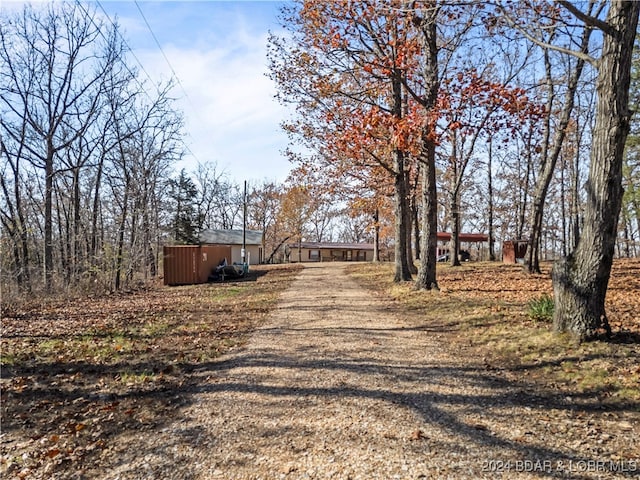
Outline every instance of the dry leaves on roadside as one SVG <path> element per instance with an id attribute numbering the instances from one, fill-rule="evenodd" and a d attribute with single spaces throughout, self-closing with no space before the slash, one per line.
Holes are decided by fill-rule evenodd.
<path id="1" fill-rule="evenodd" d="M 91 469 L 100 470 L 99 464 L 104 456 L 115 455 L 119 436 L 160 427 L 190 400 L 189 383 L 191 372 L 244 342 L 247 336 L 266 316 L 275 303 L 279 294 L 296 274 L 296 269 L 282 266 L 257 269 L 253 281 L 209 284 L 170 288 L 158 286 L 139 291 L 92 298 L 51 298 L 2 305 L 2 376 L 0 380 L 2 400 L 2 435 L 0 442 L 0 475 L 21 478 L 49 478 L 62 472 L 84 471 L 89 479 Z"/>

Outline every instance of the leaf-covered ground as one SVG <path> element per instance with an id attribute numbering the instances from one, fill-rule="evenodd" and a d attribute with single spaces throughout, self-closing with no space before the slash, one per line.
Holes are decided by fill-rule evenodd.
<path id="1" fill-rule="evenodd" d="M 100 472 L 101 458 L 113 458 L 122 437 L 160 431 L 188 401 L 194 390 L 192 382 L 198 372 L 212 369 L 217 356 L 243 345 L 248 333 L 264 320 L 296 273 L 296 266 L 256 268 L 255 280 L 180 287 L 162 287 L 99 298 L 51 299 L 2 306 L 2 359 L 1 394 L 0 477 L 5 478 L 92 478 L 91 474 Z M 598 431 L 586 424 L 584 432 L 566 432 L 580 442 L 604 442 L 627 437 L 637 426 L 640 400 L 640 260 L 615 262 L 607 308 L 614 333 L 613 340 L 577 344 L 569 338 L 552 334 L 549 323 L 533 320 L 527 314 L 527 302 L 551 291 L 550 272 L 530 277 L 518 266 L 470 262 L 457 269 L 439 265 L 440 292 L 416 292 L 410 283 L 393 285 L 391 265 L 353 264 L 347 268 L 364 285 L 386 299 L 388 309 L 439 335 L 460 358 L 466 358 L 508 378 L 526 379 L 541 395 L 560 395 L 580 412 L 581 405 L 598 405 L 589 414 L 616 415 L 615 431 Z M 638 451 L 619 451 L 621 459 L 637 459 Z"/>
<path id="2" fill-rule="evenodd" d="M 75 473 L 82 479 L 84 465 L 99 464 L 99 456 L 107 454 L 119 436 L 157 428 L 184 402 L 192 372 L 224 353 L 243 344 L 247 335 L 273 308 L 281 291 L 287 287 L 298 270 L 295 266 L 259 266 L 243 281 L 176 287 L 162 287 L 96 298 L 46 299 L 2 305 L 1 397 L 0 478 L 69 478 Z"/>
<path id="3" fill-rule="evenodd" d="M 608 293 L 606 308 L 613 334 L 610 340 L 577 344 L 572 338 L 552 333 L 551 323 L 532 319 L 529 313 L 529 302 L 552 293 L 550 265 L 545 265 L 541 275 L 527 275 L 521 266 L 492 263 L 466 263 L 459 267 L 438 264 L 439 292 L 415 292 L 412 283 L 393 285 L 390 265 L 359 265 L 353 273 L 361 283 L 383 295 L 389 296 L 419 322 L 430 322 L 429 328 L 445 333 L 453 348 L 483 359 L 487 368 L 501 371 L 507 376 L 524 378 L 543 389 L 564 394 L 578 402 L 600 401 L 603 411 L 609 408 L 640 412 L 640 260 L 615 260 Z"/>

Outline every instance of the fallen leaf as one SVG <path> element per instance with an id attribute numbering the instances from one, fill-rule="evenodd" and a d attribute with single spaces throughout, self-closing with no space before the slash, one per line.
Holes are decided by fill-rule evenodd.
<path id="1" fill-rule="evenodd" d="M 49 450 L 48 450 L 46 454 L 44 455 L 49 458 L 53 458 L 60 454 L 62 452 L 57 448 L 53 448 Z"/>

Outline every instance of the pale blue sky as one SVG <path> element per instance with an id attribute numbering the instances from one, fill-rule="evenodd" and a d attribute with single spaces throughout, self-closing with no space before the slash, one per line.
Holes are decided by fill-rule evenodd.
<path id="1" fill-rule="evenodd" d="M 219 171 L 225 171 L 234 182 L 270 180 L 284 181 L 292 166 L 281 153 L 287 146 L 287 135 L 280 129 L 280 124 L 287 116 L 287 111 L 274 100 L 275 87 L 267 77 L 266 45 L 269 31 L 279 32 L 277 17 L 282 1 L 217 1 L 211 0 L 189 1 L 134 1 L 88 0 L 100 15 L 105 11 L 112 21 L 118 20 L 125 38 L 134 55 L 129 62 L 139 67 L 138 62 L 153 81 L 170 80 L 174 72 L 180 82 L 172 93 L 185 117 L 185 144 L 188 148 L 184 161 L 175 167 L 194 171 L 197 162 L 215 161 Z M 0 6 L 21 7 L 24 1 L 0 0 Z M 158 40 L 162 50 L 156 44 L 150 29 Z"/>
<path id="2" fill-rule="evenodd" d="M 113 1 L 103 0 L 99 3 L 112 20 L 117 19 L 131 48 L 150 76 L 155 79 L 169 79 L 173 74 L 163 55 L 163 51 L 180 82 L 175 92 L 185 116 L 187 134 L 185 141 L 189 148 L 183 166 L 191 170 L 197 161 L 213 161 L 234 180 L 239 183 L 245 180 L 284 180 L 290 168 L 290 164 L 281 153 L 286 146 L 286 136 L 279 126 L 287 112 L 274 100 L 275 88 L 267 76 L 266 48 L 268 32 L 280 29 L 276 17 L 282 2 L 262 1 L 139 1 Z M 162 49 L 158 48 L 142 15 L 146 18 Z"/>

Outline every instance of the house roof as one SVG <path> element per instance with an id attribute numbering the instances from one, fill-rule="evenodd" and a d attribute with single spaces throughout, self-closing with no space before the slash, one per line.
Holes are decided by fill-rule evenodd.
<path id="1" fill-rule="evenodd" d="M 200 231 L 199 238 L 200 243 L 205 244 L 232 245 L 243 245 L 243 230 L 220 230 L 208 229 Z M 263 231 L 246 230 L 246 245 L 261 245 L 262 243 Z"/>
<path id="2" fill-rule="evenodd" d="M 459 233 L 459 240 L 462 242 L 488 242 L 488 235 L 480 233 Z M 451 238 L 451 234 L 447 232 L 437 232 L 437 241 L 449 241 Z"/>
<path id="3" fill-rule="evenodd" d="M 302 242 L 298 243 L 291 243 L 287 245 L 292 249 L 295 249 L 299 247 L 307 249 L 317 249 L 319 250 L 332 249 L 339 250 L 337 249 L 350 250 L 374 250 L 374 245 L 367 243 L 353 243 L 331 242 Z"/>

